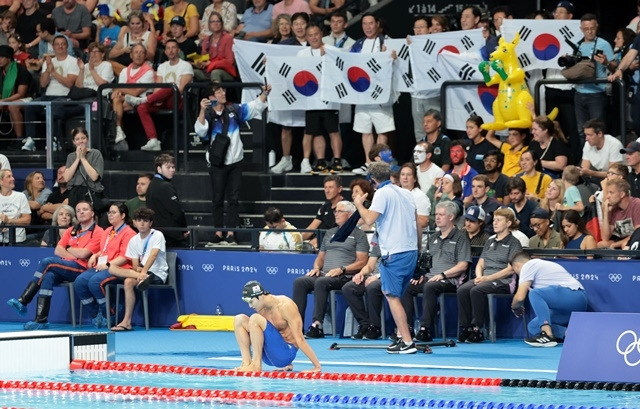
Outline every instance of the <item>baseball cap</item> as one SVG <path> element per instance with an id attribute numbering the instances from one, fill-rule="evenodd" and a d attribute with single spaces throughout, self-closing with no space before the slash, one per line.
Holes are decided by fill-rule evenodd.
<path id="1" fill-rule="evenodd" d="M 267 293 L 262 286 L 260 282 L 253 280 L 246 283 L 243 288 L 242 295 L 242 299 L 247 302 L 251 299 Z"/>
<path id="2" fill-rule="evenodd" d="M 627 146 L 627 147 L 620 150 L 620 153 L 625 154 L 630 154 L 636 152 L 640 152 L 640 142 L 638 141 L 631 141 Z"/>
<path id="3" fill-rule="evenodd" d="M 575 12 L 575 8 L 573 4 L 569 1 L 561 1 L 557 4 L 556 8 L 561 7 L 566 9 L 569 13 L 574 14 Z"/>
<path id="4" fill-rule="evenodd" d="M 170 21 L 170 25 L 177 24 L 182 26 L 185 27 L 186 25 L 185 19 L 181 16 L 174 16 Z"/>
<path id="5" fill-rule="evenodd" d="M 551 217 L 550 213 L 546 210 L 542 208 L 538 207 L 533 211 L 530 218 L 545 219 L 550 221 Z"/>
<path id="6" fill-rule="evenodd" d="M 486 214 L 484 210 L 481 207 L 477 206 L 470 206 L 466 211 L 464 216 L 465 218 L 474 222 L 483 221 L 485 220 Z"/>

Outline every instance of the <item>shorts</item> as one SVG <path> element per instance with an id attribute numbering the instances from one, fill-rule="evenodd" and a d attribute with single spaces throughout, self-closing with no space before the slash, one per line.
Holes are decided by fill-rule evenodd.
<path id="1" fill-rule="evenodd" d="M 267 320 L 267 325 L 264 331 L 264 341 L 262 359 L 265 364 L 279 368 L 283 368 L 292 363 L 297 353 L 297 348 L 285 341 L 277 329 Z"/>
<path id="2" fill-rule="evenodd" d="M 417 250 L 413 250 L 389 255 L 382 257 L 379 265 L 380 273 L 380 277 L 382 284 L 382 290 L 383 294 L 397 297 L 401 297 L 406 290 L 414 273 L 418 255 Z"/>
<path id="3" fill-rule="evenodd" d="M 339 131 L 339 111 L 335 110 L 310 110 L 305 112 L 305 134 L 315 136 L 323 135 L 325 131 L 328 133 L 334 133 Z"/>
<path id="4" fill-rule="evenodd" d="M 387 133 L 395 130 L 395 126 L 393 114 L 393 105 L 366 105 L 364 106 L 356 106 L 353 125 L 353 129 L 355 132 L 368 134 L 372 133 L 375 126 L 376 133 Z"/>

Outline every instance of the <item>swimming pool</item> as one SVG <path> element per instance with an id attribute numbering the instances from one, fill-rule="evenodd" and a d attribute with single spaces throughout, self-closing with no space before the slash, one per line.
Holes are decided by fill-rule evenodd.
<path id="1" fill-rule="evenodd" d="M 179 367 L 176 373 L 158 372 L 151 366 L 151 371 L 129 370 L 80 370 L 11 377 L 18 382 L 0 381 L 0 406 L 50 408 L 122 408 L 198 408 L 202 407 L 227 408 L 231 406 L 276 408 L 284 406 L 311 407 L 424 407 L 455 409 L 569 409 L 640 408 L 640 393 L 634 392 L 595 390 L 567 390 L 547 388 L 484 386 L 465 385 L 465 378 L 423 377 L 403 377 L 371 374 L 370 378 L 378 381 L 365 381 L 366 376 L 355 374 L 321 375 L 330 379 L 300 379 L 303 375 L 272 372 L 254 376 L 240 376 L 228 375 L 228 371 Z M 437 383 L 418 383 L 427 378 Z M 394 379 L 400 382 L 389 382 Z"/>

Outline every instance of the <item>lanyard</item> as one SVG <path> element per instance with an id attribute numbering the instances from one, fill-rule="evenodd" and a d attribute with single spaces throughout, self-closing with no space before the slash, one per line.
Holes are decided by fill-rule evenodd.
<path id="1" fill-rule="evenodd" d="M 70 242 L 71 240 L 75 241 L 79 240 L 79 239 L 88 233 L 93 231 L 95 224 L 94 222 L 87 230 L 82 231 L 78 233 L 76 233 L 76 235 L 70 238 Z"/>
<path id="2" fill-rule="evenodd" d="M 153 230 L 149 235 L 145 241 L 144 246 L 143 244 L 143 249 L 142 253 L 139 258 L 140 262 L 142 262 L 142 258 L 143 259 L 151 237 L 154 234 L 155 230 Z"/>
<path id="3" fill-rule="evenodd" d="M 113 237 L 117 236 L 120 232 L 126 225 L 126 223 L 122 223 L 122 225 L 116 230 L 112 229 L 108 236 L 107 237 L 104 247 L 100 255 L 104 255 L 111 239 Z"/>

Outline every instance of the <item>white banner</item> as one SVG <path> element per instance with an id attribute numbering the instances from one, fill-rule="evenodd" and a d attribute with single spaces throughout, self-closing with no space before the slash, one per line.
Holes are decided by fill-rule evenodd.
<path id="1" fill-rule="evenodd" d="M 445 128 L 456 130 L 466 130 L 466 120 L 474 114 L 482 117 L 485 123 L 493 121 L 493 115 L 492 106 L 498 92 L 498 84 L 491 87 L 482 84 L 476 85 L 448 87 L 446 91 L 446 97 Z M 481 73 L 477 67 L 482 60 L 479 54 L 474 53 L 456 54 L 445 51 L 440 56 L 440 65 L 450 79 L 483 80 Z"/>
<path id="2" fill-rule="evenodd" d="M 486 41 L 482 35 L 482 29 L 474 29 L 476 30 L 457 31 L 431 34 L 411 37 L 411 42 L 409 49 L 413 80 L 415 84 L 415 91 L 430 91 L 429 94 L 433 96 L 433 91 L 439 91 L 442 82 L 451 79 L 460 79 L 457 77 L 447 77 L 448 73 L 443 68 L 438 57 L 445 51 L 457 54 L 475 52 L 479 53 Z"/>
<path id="3" fill-rule="evenodd" d="M 297 109 L 295 110 L 339 110 L 339 103 L 324 102 L 320 97 L 320 85 L 322 69 L 322 57 L 318 56 L 300 57 L 293 59 L 289 57 L 271 57 L 267 58 L 266 71 L 267 81 L 273 87 L 268 99 L 269 111 Z"/>
<path id="4" fill-rule="evenodd" d="M 393 62 L 390 52 L 373 53 L 369 54 L 353 53 L 345 53 L 331 47 L 326 47 L 323 59 L 323 67 L 321 83 L 321 98 L 326 101 L 353 104 L 385 104 L 390 102 L 392 82 L 392 68 Z"/>
<path id="5" fill-rule="evenodd" d="M 396 51 L 397 58 L 393 62 L 393 89 L 397 92 L 414 92 L 414 85 L 410 67 L 409 46 L 406 39 L 386 39 L 384 44 L 387 48 L 387 51 Z"/>
<path id="6" fill-rule="evenodd" d="M 571 55 L 575 52 L 566 40 L 572 41 L 575 45 L 583 38 L 579 20 L 539 20 L 505 19 L 501 28 L 503 36 L 507 41 L 513 41 L 516 33 L 520 33 L 520 41 L 516 48 L 521 67 L 526 71 L 535 69 L 560 68 L 557 63 L 558 57 L 567 54 Z"/>

